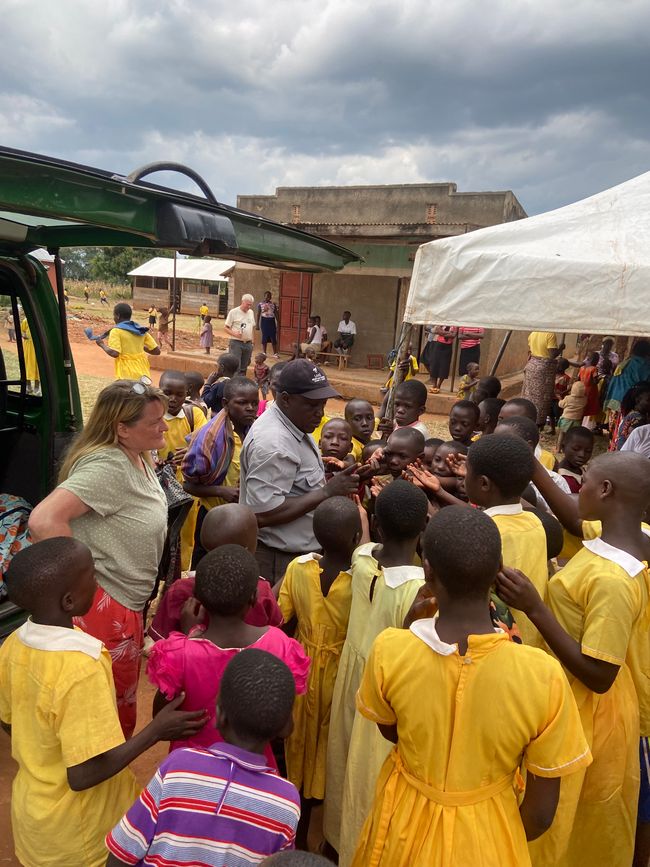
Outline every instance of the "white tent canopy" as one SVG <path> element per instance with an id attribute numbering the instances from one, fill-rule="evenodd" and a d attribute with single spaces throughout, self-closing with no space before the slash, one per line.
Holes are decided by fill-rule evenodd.
<path id="1" fill-rule="evenodd" d="M 650 171 L 623 184 L 569 206 L 529 218 L 423 244 L 417 252 L 403 321 L 418 324 L 432 323 L 487 328 L 628 335 L 649 335 L 650 319 L 647 308 L 650 300 Z"/>

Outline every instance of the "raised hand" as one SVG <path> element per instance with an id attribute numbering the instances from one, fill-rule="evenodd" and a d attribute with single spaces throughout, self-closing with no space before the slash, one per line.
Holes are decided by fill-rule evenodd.
<path id="1" fill-rule="evenodd" d="M 180 629 L 187 636 L 196 626 L 202 626 L 206 623 L 208 616 L 205 610 L 199 601 L 195 597 L 190 597 L 185 602 L 182 608 L 180 616 Z"/>
<path id="2" fill-rule="evenodd" d="M 451 453 L 446 458 L 446 462 L 451 471 L 458 477 L 465 477 L 467 470 L 467 456 L 459 453 Z"/>
<path id="3" fill-rule="evenodd" d="M 411 481 L 419 487 L 437 494 L 441 487 L 439 478 L 416 462 L 408 465 L 407 470 L 411 476 Z"/>
<path id="4" fill-rule="evenodd" d="M 499 598 L 509 606 L 529 614 L 537 606 L 543 603 L 537 590 L 528 577 L 519 570 L 503 566 L 497 575 L 496 582 L 496 588 Z"/>

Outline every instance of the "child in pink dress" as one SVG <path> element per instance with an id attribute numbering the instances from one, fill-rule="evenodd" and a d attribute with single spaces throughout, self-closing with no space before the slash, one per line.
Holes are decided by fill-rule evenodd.
<path id="1" fill-rule="evenodd" d="M 168 638 L 153 644 L 147 666 L 147 676 L 158 689 L 154 702 L 154 715 L 182 691 L 186 698 L 181 706 L 183 710 L 204 709 L 208 716 L 207 724 L 196 734 L 187 740 L 171 742 L 170 749 L 182 747 L 206 747 L 223 740 L 215 725 L 216 701 L 223 673 L 229 661 L 244 648 L 252 647 L 269 652 L 284 661 L 293 674 L 298 695 L 306 691 L 310 660 L 299 643 L 275 627 L 258 627 L 245 623 L 244 616 L 255 601 L 259 572 L 256 559 L 250 552 L 238 545 L 225 545 L 208 553 L 197 566 L 195 588 L 196 598 L 209 613 L 209 622 L 203 631 L 193 630 L 188 636 L 173 631 Z M 267 746 L 266 757 L 272 767 L 276 767 L 271 748 Z"/>

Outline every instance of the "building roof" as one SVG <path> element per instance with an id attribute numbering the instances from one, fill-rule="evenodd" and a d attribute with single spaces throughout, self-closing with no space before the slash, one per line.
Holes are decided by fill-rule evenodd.
<path id="1" fill-rule="evenodd" d="M 236 263 L 231 260 L 222 260 L 210 258 L 176 258 L 176 273 L 177 279 L 195 280 L 209 282 L 223 281 L 228 279 L 227 275 L 230 274 Z M 167 257 L 155 257 L 127 273 L 130 277 L 144 276 L 151 277 L 172 278 L 174 274 L 174 259 Z"/>

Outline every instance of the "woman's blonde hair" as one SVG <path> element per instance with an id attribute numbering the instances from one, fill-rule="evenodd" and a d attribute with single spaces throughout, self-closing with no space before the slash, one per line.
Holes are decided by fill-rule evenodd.
<path id="1" fill-rule="evenodd" d="M 102 390 L 99 395 L 88 420 L 81 432 L 72 443 L 64 459 L 59 476 L 59 483 L 67 479 L 75 463 L 81 458 L 107 447 L 117 447 L 118 443 L 117 427 L 121 423 L 131 426 L 141 419 L 147 405 L 153 401 L 159 401 L 166 409 L 167 399 L 163 392 L 154 386 L 130 380 L 117 380 Z M 151 463 L 150 455 L 148 453 L 143 457 Z"/>

